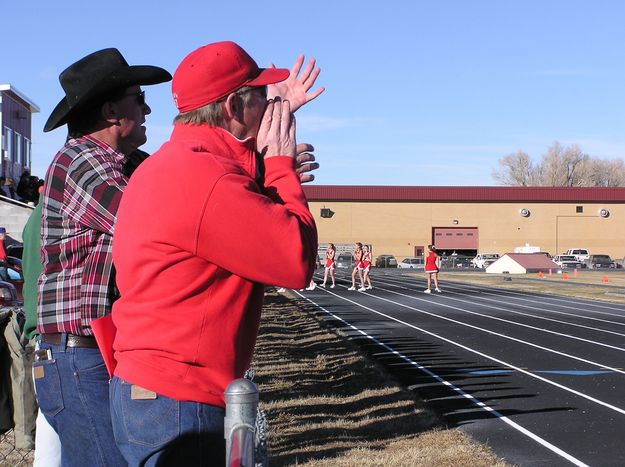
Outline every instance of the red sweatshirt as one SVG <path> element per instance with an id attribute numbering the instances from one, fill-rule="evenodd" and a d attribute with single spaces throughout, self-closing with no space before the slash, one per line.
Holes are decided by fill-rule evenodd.
<path id="1" fill-rule="evenodd" d="M 253 181 L 256 170 L 254 140 L 240 141 L 222 129 L 205 126 L 176 125 L 169 141 L 138 167 L 126 189 L 119 208 L 113 243 L 113 256 L 121 298 L 114 304 L 112 316 L 117 329 L 114 347 L 117 366 L 114 375 L 173 399 L 224 406 L 223 391 L 232 380 L 243 376 L 250 363 L 257 335 L 265 284 L 301 289 L 309 284 L 315 264 L 317 244 L 316 227 L 290 157 L 276 156 L 265 160 L 265 189 Z"/>

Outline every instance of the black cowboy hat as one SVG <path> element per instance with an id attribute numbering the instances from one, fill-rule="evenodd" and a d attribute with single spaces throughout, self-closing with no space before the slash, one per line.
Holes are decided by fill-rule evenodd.
<path id="1" fill-rule="evenodd" d="M 66 68 L 59 76 L 60 83 L 66 95 L 53 110 L 44 127 L 44 132 L 50 131 L 67 123 L 69 117 L 73 115 L 87 103 L 93 103 L 98 97 L 104 97 L 112 92 L 136 85 L 150 85 L 169 81 L 173 78 L 165 69 L 146 65 L 130 66 L 119 51 L 115 48 L 109 48 L 92 53 Z"/>

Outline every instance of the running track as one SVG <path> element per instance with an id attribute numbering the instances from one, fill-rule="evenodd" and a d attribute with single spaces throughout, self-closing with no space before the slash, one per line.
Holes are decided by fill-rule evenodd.
<path id="1" fill-rule="evenodd" d="M 383 363 L 409 388 L 416 391 L 452 426 L 457 426 L 478 440 L 488 444 L 496 454 L 514 464 L 526 466 L 588 465 L 598 466 L 625 466 L 625 306 L 585 300 L 494 289 L 441 281 L 442 294 L 424 295 L 424 276 L 408 270 L 376 270 L 372 277 L 374 288 L 364 293 L 346 290 L 352 282 L 345 271 L 337 270 L 337 287 L 296 292 L 321 311 L 332 316 L 377 359 Z M 314 278 L 320 284 L 321 275 Z"/>

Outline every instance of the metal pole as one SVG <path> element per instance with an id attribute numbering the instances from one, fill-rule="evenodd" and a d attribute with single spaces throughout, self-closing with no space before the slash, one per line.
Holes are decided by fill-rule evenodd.
<path id="1" fill-rule="evenodd" d="M 254 435 L 259 395 L 256 385 L 248 379 L 241 378 L 231 382 L 224 393 L 226 405 L 226 413 L 224 421 L 224 434 L 226 441 L 226 467 L 254 467 Z"/>

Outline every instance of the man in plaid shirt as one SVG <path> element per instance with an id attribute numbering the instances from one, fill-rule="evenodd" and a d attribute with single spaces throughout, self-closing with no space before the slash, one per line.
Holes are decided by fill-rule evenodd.
<path id="1" fill-rule="evenodd" d="M 62 448 L 61 459 L 63 465 L 87 466 L 126 465 L 116 446 L 110 418 L 108 388 L 109 377 L 91 330 L 91 321 L 110 313 L 113 301 L 117 298 L 111 254 L 111 245 L 118 206 L 128 179 L 123 165 L 137 163 L 127 157 L 146 141 L 145 117 L 151 111 L 139 86 L 168 82 L 172 77 L 165 69 L 151 66 L 130 66 L 117 49 L 106 49 L 88 55 L 63 71 L 59 78 L 66 95 L 53 111 L 44 128 L 47 132 L 67 123 L 70 138 L 56 155 L 46 175 L 42 209 L 41 248 L 43 270 L 40 277 L 37 328 L 41 336 L 40 349 L 36 354 L 33 369 L 40 409 L 59 436 Z"/>

